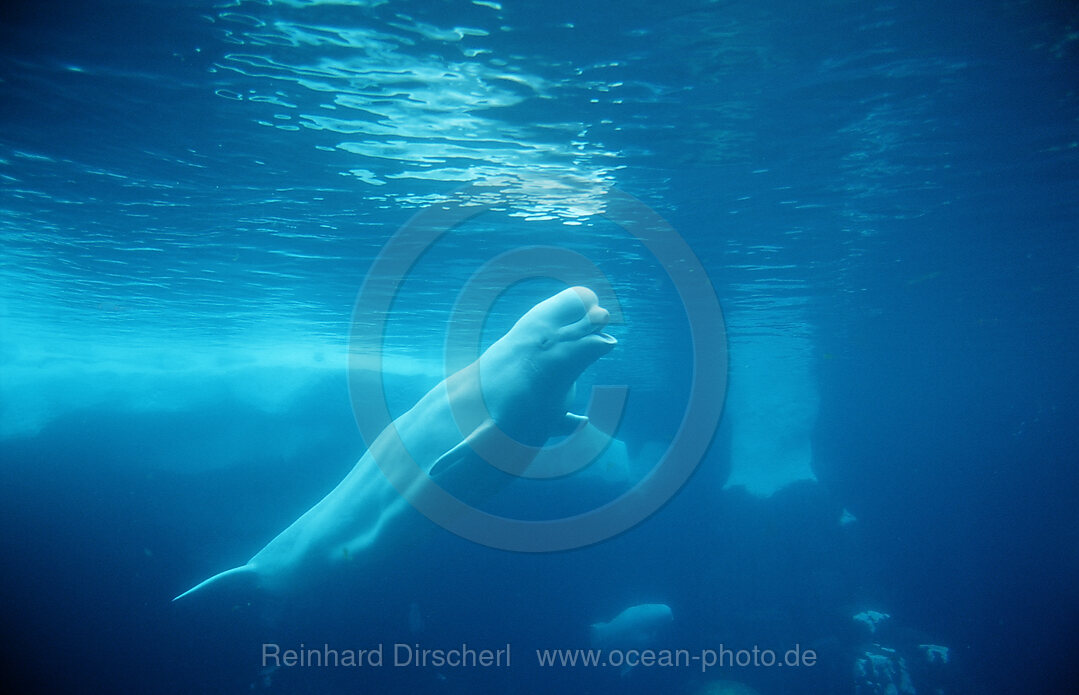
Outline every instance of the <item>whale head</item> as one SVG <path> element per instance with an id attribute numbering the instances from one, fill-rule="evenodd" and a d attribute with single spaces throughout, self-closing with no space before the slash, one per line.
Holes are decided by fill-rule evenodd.
<path id="1" fill-rule="evenodd" d="M 603 331 L 610 319 L 610 313 L 600 305 L 596 293 L 586 287 L 571 287 L 539 303 L 521 317 L 508 334 L 520 350 L 526 351 L 529 360 L 539 372 L 549 377 L 566 377 L 574 381 L 585 368 L 617 346 L 617 340 Z"/>
<path id="2" fill-rule="evenodd" d="M 596 293 L 584 287 L 571 287 L 535 305 L 520 318 L 507 333 L 489 347 L 474 364 L 478 369 L 463 369 L 446 380 L 458 425 L 465 432 L 473 432 L 488 418 L 497 423 L 499 429 L 517 442 L 531 446 L 542 446 L 553 433 L 571 429 L 587 419 L 580 416 L 567 417 L 577 379 L 588 366 L 613 349 L 618 341 L 603 331 L 610 319 L 609 312 L 600 306 Z M 502 451 L 483 456 L 488 460 L 512 458 L 518 454 Z"/>

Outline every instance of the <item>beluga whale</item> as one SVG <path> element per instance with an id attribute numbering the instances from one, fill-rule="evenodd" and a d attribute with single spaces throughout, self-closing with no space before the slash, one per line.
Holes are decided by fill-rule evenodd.
<path id="1" fill-rule="evenodd" d="M 625 609 L 609 622 L 598 622 L 591 625 L 592 643 L 594 647 L 608 649 L 640 649 L 654 644 L 664 627 L 673 621 L 673 614 L 668 605 L 659 603 L 634 605 Z"/>
<path id="2" fill-rule="evenodd" d="M 673 617 L 670 607 L 664 603 L 634 605 L 625 609 L 608 622 L 599 622 L 591 625 L 591 642 L 593 647 L 608 652 L 618 650 L 624 653 L 633 650 L 642 650 L 655 647 L 666 633 Z M 631 662 L 623 662 L 621 670 L 621 676 L 627 676 L 635 665 Z"/>
<path id="3" fill-rule="evenodd" d="M 298 592 L 331 574 L 334 569 L 367 560 L 374 566 L 382 549 L 407 545 L 422 533 L 423 517 L 411 508 L 409 489 L 434 482 L 451 493 L 467 492 L 473 499 L 487 497 L 525 471 L 538 450 L 553 436 L 570 435 L 588 425 L 588 418 L 566 410 L 579 374 L 618 343 L 604 331 L 611 317 L 591 289 L 572 286 L 534 306 L 474 361 L 446 378 L 380 433 L 344 479 L 329 493 L 242 565 L 214 575 L 176 597 L 174 601 L 219 588 L 250 590 L 278 596 Z M 418 470 L 415 480 L 392 472 Z M 491 460 L 503 452 L 505 460 Z M 520 446 L 506 447 L 508 439 Z"/>

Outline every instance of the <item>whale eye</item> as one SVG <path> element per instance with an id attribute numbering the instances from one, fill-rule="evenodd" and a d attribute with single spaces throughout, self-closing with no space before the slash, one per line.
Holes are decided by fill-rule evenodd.
<path id="1" fill-rule="evenodd" d="M 545 350 L 549 349 L 554 342 L 550 337 L 545 336 L 540 339 L 539 343 L 539 347 L 541 350 Z"/>

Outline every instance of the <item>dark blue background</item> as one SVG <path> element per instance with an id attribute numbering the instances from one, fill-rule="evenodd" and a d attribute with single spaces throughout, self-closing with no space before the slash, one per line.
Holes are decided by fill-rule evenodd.
<path id="1" fill-rule="evenodd" d="M 342 585 L 301 605 L 173 605 L 169 599 L 199 579 L 248 557 L 335 484 L 362 452 L 342 371 L 327 370 L 271 413 L 212 385 L 166 383 L 183 408 L 144 407 L 121 399 L 60 412 L 38 431 L 0 440 L 0 492 L 4 674 L 26 692 L 237 692 L 262 687 L 257 657 L 262 641 L 352 646 L 409 641 L 408 608 L 415 601 L 426 616 L 425 644 L 514 645 L 514 668 L 506 671 L 278 671 L 271 688 L 285 692 L 687 692 L 713 677 L 744 681 L 763 693 L 852 692 L 851 663 L 866 641 L 849 616 L 871 607 L 893 614 L 881 641 L 908 650 L 927 641 L 952 648 L 945 692 L 1071 692 L 1076 682 L 1079 555 L 1076 328 L 1079 281 L 1075 6 L 1065 2 L 761 3 L 555 3 L 517 7 L 507 0 L 500 18 L 518 31 L 492 34 L 487 45 L 553 80 L 571 67 L 622 57 L 628 77 L 663 89 L 620 108 L 563 85 L 559 99 L 527 99 L 499 113 L 506 124 L 611 120 L 591 135 L 618 154 L 617 185 L 661 211 L 703 260 L 732 323 L 731 342 L 751 346 L 758 327 L 809 336 L 821 404 L 812 438 L 818 485 L 799 483 L 764 501 L 721 488 L 729 467 L 727 422 L 689 485 L 647 523 L 595 547 L 537 557 L 483 549 L 441 532 L 371 569 L 361 593 Z M 232 50 L 202 17 L 220 10 L 197 3 L 6 3 L 0 21 L 0 144 L 8 175 L 1 193 L 5 322 L 0 368 L 9 369 L 41 334 L 26 328 L 42 323 L 76 345 L 119 336 L 152 351 L 173 336 L 205 338 L 208 353 L 239 345 L 259 312 L 311 321 L 317 332 L 344 339 L 354 291 L 379 246 L 413 211 L 376 206 L 358 184 L 342 184 L 338 160 L 252 120 L 267 117 L 260 104 L 214 97 L 214 90 L 261 86 L 254 78 L 209 71 Z M 712 673 L 537 670 L 532 648 L 587 646 L 587 626 L 636 602 L 669 603 L 679 646 L 807 644 L 822 656 L 814 670 Z M 320 203 L 287 191 L 264 225 L 276 230 L 335 220 L 346 256 L 310 272 L 294 258 L 272 267 L 283 275 L 261 287 L 244 273 L 274 243 L 252 221 L 282 181 L 324 190 Z M 630 324 L 612 329 L 622 343 L 599 373 L 664 377 L 687 359 L 683 328 Z M 584 235 L 579 242 L 632 298 L 638 317 L 675 302 L 669 285 L 640 282 L 659 269 L 609 253 L 618 243 Z M 410 2 L 362 11 L 365 25 L 385 28 L 395 12 L 441 27 L 491 24 L 489 10 L 467 3 Z M 646 388 L 630 444 L 665 435 L 684 402 L 685 375 L 669 392 Z M 130 294 L 103 273 L 116 247 L 164 240 L 172 251 L 125 270 L 126 278 L 171 278 Z M 117 211 L 154 196 L 183 205 L 128 218 Z M 84 172 L 95 166 L 159 185 L 126 188 Z M 233 281 L 209 290 L 192 279 L 211 266 Z M 190 469 L 160 463 L 177 451 L 200 452 Z M 530 241 L 529 233 L 507 228 L 492 248 Z M 347 7 L 327 8 L 323 20 L 353 21 Z M 54 167 L 13 153 L 38 153 L 72 164 Z M 242 444 L 217 466 L 209 459 L 228 442 Z M 296 239 L 289 252 L 319 251 L 318 243 Z M 663 349 L 634 350 L 635 331 Z M 849 528 L 836 524 L 843 508 L 858 516 Z M 4 386 L 4 400 L 21 403 L 15 386 Z M 247 12 L 289 12 L 250 3 Z"/>

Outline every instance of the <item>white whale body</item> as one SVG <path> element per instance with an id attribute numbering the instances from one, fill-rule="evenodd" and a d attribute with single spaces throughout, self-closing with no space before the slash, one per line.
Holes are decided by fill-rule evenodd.
<path id="1" fill-rule="evenodd" d="M 219 585 L 250 587 L 276 595 L 295 591 L 346 562 L 356 562 L 392 544 L 407 543 L 418 530 L 412 525 L 421 516 L 410 509 L 408 492 L 430 482 L 408 474 L 418 464 L 423 473 L 455 495 L 476 499 L 493 493 L 513 477 L 507 473 L 521 473 L 532 460 L 518 446 L 511 451 L 505 445 L 506 435 L 521 444 L 539 448 L 552 436 L 574 432 L 588 419 L 566 411 L 566 402 L 581 371 L 616 346 L 617 340 L 602 332 L 610 316 L 599 304 L 596 294 L 585 287 L 571 287 L 536 305 L 474 362 L 443 380 L 382 432 L 344 479 L 328 494 L 243 565 L 218 573 L 176 597 L 174 601 Z M 491 452 L 504 452 L 512 460 L 495 462 L 500 472 L 474 452 L 490 458 Z M 386 470 L 393 471 L 393 482 L 386 478 Z"/>
<path id="2" fill-rule="evenodd" d="M 662 630 L 673 621 L 672 610 L 665 604 L 639 604 L 625 609 L 609 622 L 601 622 L 591 625 L 593 647 L 609 650 L 616 649 L 640 649 L 654 645 L 660 636 Z"/>

